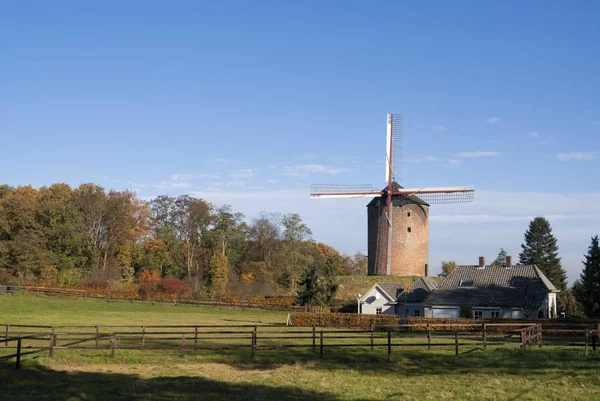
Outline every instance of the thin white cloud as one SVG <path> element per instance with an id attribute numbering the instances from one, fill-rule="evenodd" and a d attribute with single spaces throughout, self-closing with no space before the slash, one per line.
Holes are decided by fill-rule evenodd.
<path id="1" fill-rule="evenodd" d="M 464 160 L 453 158 L 448 159 L 444 158 L 440 158 L 435 156 L 424 156 L 426 157 L 414 158 L 410 158 L 406 159 L 407 163 L 420 164 L 433 164 L 450 167 L 454 166 L 458 166 L 462 164 Z"/>
<path id="2" fill-rule="evenodd" d="M 598 152 L 573 152 L 569 153 L 561 153 L 557 154 L 557 158 L 561 161 L 582 160 L 589 160 L 596 159 L 598 154 Z"/>
<path id="3" fill-rule="evenodd" d="M 442 125 L 434 125 L 433 128 L 434 130 L 439 131 L 444 131 L 448 130 L 448 128 Z"/>
<path id="4" fill-rule="evenodd" d="M 278 180 L 270 179 L 265 180 L 265 183 L 268 184 L 277 184 L 278 182 Z"/>
<path id="5" fill-rule="evenodd" d="M 503 119 L 500 117 L 491 117 L 487 119 L 486 122 L 491 124 L 495 124 L 501 121 Z"/>
<path id="6" fill-rule="evenodd" d="M 252 169 L 248 168 L 249 169 L 241 169 L 237 171 L 230 174 L 230 177 L 235 178 L 249 178 L 254 176 L 256 172 Z"/>
<path id="7" fill-rule="evenodd" d="M 540 136 L 538 132 L 534 131 L 529 131 L 527 134 L 528 137 L 531 138 L 538 138 Z"/>
<path id="8" fill-rule="evenodd" d="M 229 167 L 237 164 L 240 162 L 231 159 L 219 157 L 219 158 L 206 159 L 204 162 L 207 165 L 217 167 Z"/>
<path id="9" fill-rule="evenodd" d="M 300 177 L 305 176 L 311 174 L 319 173 L 331 175 L 337 175 L 347 170 L 343 168 L 330 167 L 318 164 L 305 164 L 302 165 L 285 166 L 283 175 L 291 177 Z"/>
<path id="10" fill-rule="evenodd" d="M 159 189 L 166 189 L 185 188 L 190 188 L 191 186 L 189 183 L 185 182 L 177 182 L 163 181 L 161 182 L 152 184 L 152 187 Z"/>
<path id="11" fill-rule="evenodd" d="M 499 152 L 487 151 L 474 151 L 470 152 L 462 152 L 456 155 L 457 158 L 473 158 L 490 157 L 494 157 L 499 155 Z"/>
<path id="12" fill-rule="evenodd" d="M 434 156 L 424 156 L 426 157 L 414 158 L 408 158 L 405 160 L 409 163 L 426 163 L 441 162 L 445 160 Z"/>
<path id="13" fill-rule="evenodd" d="M 465 215 L 463 214 L 458 214 L 456 215 L 435 215 L 430 218 L 431 221 L 446 223 L 477 224 L 490 223 L 524 222 L 528 222 L 534 219 L 538 215 L 525 215 L 521 216 L 509 215 L 472 214 Z M 565 221 L 584 220 L 596 218 L 600 218 L 600 214 L 551 214 L 543 216 L 550 221 Z"/>
<path id="14" fill-rule="evenodd" d="M 204 179 L 217 179 L 221 178 L 221 174 L 217 173 L 205 173 L 197 174 L 181 173 L 177 173 L 179 174 L 175 174 L 171 175 L 171 179 L 177 181 L 181 180 Z"/>

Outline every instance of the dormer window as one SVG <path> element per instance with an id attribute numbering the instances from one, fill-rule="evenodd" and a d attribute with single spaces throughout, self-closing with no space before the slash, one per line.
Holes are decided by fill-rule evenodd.
<path id="1" fill-rule="evenodd" d="M 461 280 L 459 284 L 459 287 L 472 287 L 473 285 L 473 280 Z"/>
<path id="2" fill-rule="evenodd" d="M 522 277 L 515 277 L 513 278 L 512 278 L 510 286 L 513 287 L 518 288 L 522 288 L 526 287 L 526 279 Z"/>

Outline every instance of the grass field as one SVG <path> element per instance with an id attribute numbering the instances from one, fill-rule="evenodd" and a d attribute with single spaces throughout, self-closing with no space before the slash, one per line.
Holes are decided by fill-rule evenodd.
<path id="1" fill-rule="evenodd" d="M 58 350 L 53 358 L 48 358 L 45 353 L 35 357 L 25 357 L 24 370 L 14 371 L 13 363 L 0 365 L 0 399 L 13 400 L 272 400 L 587 400 L 600 399 L 600 351 L 586 358 L 581 349 L 546 348 L 523 351 L 516 349 L 491 349 L 485 353 L 478 350 L 454 356 L 451 349 L 395 349 L 391 361 L 387 361 L 384 347 L 371 352 L 368 348 L 327 348 L 324 360 L 309 349 L 298 349 L 259 352 L 256 359 L 250 359 L 248 350 L 210 351 L 189 352 L 184 359 L 175 351 L 160 350 L 134 351 L 119 350 L 112 359 L 105 350 L 96 351 Z M 0 323 L 57 324 L 268 324 L 285 322 L 286 313 L 167 305 L 56 298 L 41 296 L 0 294 Z"/>

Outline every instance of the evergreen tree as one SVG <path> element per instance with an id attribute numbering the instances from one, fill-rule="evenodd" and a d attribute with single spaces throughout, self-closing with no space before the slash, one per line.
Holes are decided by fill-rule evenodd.
<path id="1" fill-rule="evenodd" d="M 301 305 L 308 305 L 309 307 L 315 305 L 320 305 L 321 303 L 319 280 L 316 264 L 312 263 L 305 269 L 301 278 L 298 283 L 299 287 L 297 295 L 297 302 Z"/>
<path id="2" fill-rule="evenodd" d="M 501 266 L 506 264 L 506 259 L 508 255 L 504 248 L 501 248 L 496 258 L 492 264 L 492 265 Z"/>
<path id="3" fill-rule="evenodd" d="M 315 263 L 310 264 L 304 271 L 301 279 L 298 283 L 299 287 L 297 295 L 297 300 L 301 305 L 316 306 L 323 306 L 330 305 L 334 299 L 339 287 L 336 276 L 343 263 L 342 256 L 334 254 L 327 258 L 320 267 Z"/>
<path id="4" fill-rule="evenodd" d="M 553 236 L 550 224 L 544 217 L 536 217 L 530 222 L 529 227 L 525 234 L 525 243 L 521 245 L 523 251 L 519 255 L 521 264 L 532 265 L 536 265 L 559 290 L 566 290 L 566 273 L 561 264 L 561 260 L 558 256 L 557 239 Z"/>
<path id="5" fill-rule="evenodd" d="M 596 236 L 591 239 L 591 244 L 583 262 L 584 267 L 579 280 L 573 288 L 577 301 L 581 304 L 586 315 L 591 318 L 600 318 L 600 254 L 599 237 Z"/>

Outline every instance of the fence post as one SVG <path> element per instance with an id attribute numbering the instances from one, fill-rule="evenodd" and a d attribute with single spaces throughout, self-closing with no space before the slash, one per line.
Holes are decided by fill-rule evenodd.
<path id="1" fill-rule="evenodd" d="M 255 358 L 256 348 L 256 331 L 252 331 L 254 332 L 251 332 L 251 340 L 252 356 L 253 360 Z"/>
<path id="2" fill-rule="evenodd" d="M 98 349 L 99 347 L 99 327 L 97 324 L 95 327 L 96 336 L 95 343 L 95 348 Z"/>
<path id="3" fill-rule="evenodd" d="M 388 342 L 387 346 L 388 350 L 388 361 L 390 361 L 391 357 L 391 353 L 392 349 L 391 344 L 391 330 L 388 330 L 388 334 L 387 338 Z"/>
<path id="4" fill-rule="evenodd" d="M 484 322 L 482 325 L 483 329 L 483 343 L 484 351 L 487 351 L 487 326 Z"/>
<path id="5" fill-rule="evenodd" d="M 432 349 L 431 348 L 431 326 L 429 322 L 427 325 L 427 332 L 428 350 Z"/>
<path id="6" fill-rule="evenodd" d="M 115 337 L 114 333 L 113 333 L 110 338 L 110 343 L 111 357 L 114 357 L 115 355 Z"/>
<path id="7" fill-rule="evenodd" d="M 196 324 L 195 328 L 194 345 L 194 350 L 197 350 L 198 334 L 198 327 Z"/>
<path id="8" fill-rule="evenodd" d="M 320 357 L 323 358 L 323 350 L 324 352 L 323 345 L 323 332 L 321 329 L 320 334 Z"/>
<path id="9" fill-rule="evenodd" d="M 538 327 L 538 347 L 541 348 L 542 348 L 543 330 L 542 324 L 539 324 Z"/>
<path id="10" fill-rule="evenodd" d="M 596 351 L 596 344 L 598 336 L 598 334 L 594 334 L 593 336 L 592 334 L 592 347 L 593 351 Z"/>
<path id="11" fill-rule="evenodd" d="M 455 355 L 458 356 L 459 354 L 459 350 L 458 335 L 458 331 L 455 331 Z"/>
<path id="12" fill-rule="evenodd" d="M 17 346 L 16 365 L 16 370 L 20 370 L 21 360 L 21 356 L 22 340 L 20 336 L 19 337 L 17 340 Z"/>
<path id="13" fill-rule="evenodd" d="M 588 350 L 589 336 L 589 332 L 587 328 L 586 327 L 585 334 L 585 355 L 588 356 Z"/>
<path id="14" fill-rule="evenodd" d="M 314 353 L 316 350 L 316 329 L 314 324 L 313 323 L 312 330 L 312 349 Z"/>
<path id="15" fill-rule="evenodd" d="M 374 329 L 373 322 L 371 322 L 370 327 L 370 343 L 371 351 L 375 350 L 374 349 Z"/>
<path id="16" fill-rule="evenodd" d="M 521 342 L 520 347 L 522 350 L 525 346 L 525 333 L 523 328 L 520 332 L 520 340 Z"/>
<path id="17" fill-rule="evenodd" d="M 184 358 L 185 356 L 185 333 L 182 333 L 181 342 L 181 357 Z"/>
<path id="18" fill-rule="evenodd" d="M 145 346 L 145 326 L 142 326 L 142 333 L 141 344 L 141 348 L 144 348 Z"/>
<path id="19" fill-rule="evenodd" d="M 6 326 L 6 330 L 5 339 L 7 340 L 9 339 L 10 331 L 10 324 L 7 324 Z M 5 347 L 8 347 L 8 342 L 5 342 Z"/>
<path id="20" fill-rule="evenodd" d="M 53 331 L 51 335 L 50 334 L 49 352 L 49 357 L 53 357 L 54 351 L 54 347 L 56 343 L 56 335 Z"/>

